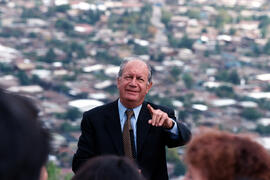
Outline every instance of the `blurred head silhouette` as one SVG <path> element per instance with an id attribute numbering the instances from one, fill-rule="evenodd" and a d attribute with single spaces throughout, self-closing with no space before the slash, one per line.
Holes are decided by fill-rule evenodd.
<path id="1" fill-rule="evenodd" d="M 50 139 L 48 131 L 42 127 L 41 123 L 38 120 L 38 111 L 29 99 L 25 97 L 14 94 L 8 93 L 0 89 L 0 160 L 0 180 L 38 180 L 40 176 L 41 169 L 46 163 L 49 152 L 49 139 Z"/>
<path id="2" fill-rule="evenodd" d="M 270 158 L 269 154 L 265 148 L 253 140 L 248 137 L 234 134 L 222 131 L 212 130 L 207 131 L 203 132 L 198 135 L 193 137 L 193 138 L 187 147 L 185 160 L 188 166 L 188 171 L 186 179 L 199 180 L 270 180 Z"/>
<path id="3" fill-rule="evenodd" d="M 125 157 L 123 157 L 112 155 L 108 155 L 104 156 L 99 156 L 91 159 L 87 161 L 87 163 L 80 169 L 79 170 L 73 178 L 72 180 L 143 180 L 143 178 L 139 172 L 139 171 L 135 164 L 129 159 Z"/>

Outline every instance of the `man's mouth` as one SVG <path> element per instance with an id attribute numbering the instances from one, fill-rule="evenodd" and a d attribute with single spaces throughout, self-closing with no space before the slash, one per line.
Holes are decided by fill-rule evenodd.
<path id="1" fill-rule="evenodd" d="M 127 92 L 132 94 L 139 93 L 136 91 L 130 90 L 126 90 Z"/>

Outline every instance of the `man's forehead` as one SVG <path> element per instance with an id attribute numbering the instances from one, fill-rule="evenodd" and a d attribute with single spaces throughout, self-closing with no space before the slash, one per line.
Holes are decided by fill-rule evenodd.
<path id="1" fill-rule="evenodd" d="M 139 65 L 146 66 L 147 67 L 146 63 L 143 61 L 139 59 L 133 59 L 135 60 L 130 60 L 129 63 L 128 61 L 126 65 Z"/>

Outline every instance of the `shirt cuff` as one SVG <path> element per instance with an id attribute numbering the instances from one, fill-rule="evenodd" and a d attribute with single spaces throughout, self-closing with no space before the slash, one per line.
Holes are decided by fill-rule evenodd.
<path id="1" fill-rule="evenodd" d="M 178 136 L 179 134 L 176 121 L 172 119 L 171 119 L 173 122 L 174 123 L 173 128 L 168 130 L 169 129 L 164 129 L 167 131 L 173 134 Z"/>

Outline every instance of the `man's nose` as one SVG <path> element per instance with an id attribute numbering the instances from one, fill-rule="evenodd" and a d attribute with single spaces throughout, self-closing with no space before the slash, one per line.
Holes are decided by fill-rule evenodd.
<path id="1" fill-rule="evenodd" d="M 130 85 L 136 86 L 136 77 L 132 78 L 132 79 L 130 83 Z"/>

